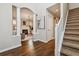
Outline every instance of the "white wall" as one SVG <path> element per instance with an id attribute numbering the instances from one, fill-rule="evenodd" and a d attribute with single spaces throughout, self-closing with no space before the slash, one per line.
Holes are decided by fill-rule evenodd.
<path id="1" fill-rule="evenodd" d="M 20 37 L 18 35 L 17 37 L 15 36 L 16 37 L 12 36 L 12 5 L 10 4 L 6 4 L 2 3 L 4 4 L 0 4 L 0 52 L 7 51 L 5 50 L 11 49 L 17 47 L 21 45 L 20 42 L 21 44 L 20 40 Z"/>
<path id="2" fill-rule="evenodd" d="M 48 26 L 46 26 L 47 30 L 47 38 L 48 40 L 53 39 L 54 39 L 54 31 L 55 27 L 54 26 L 54 22 L 53 15 L 48 12 L 47 13 L 47 19 L 46 17 L 47 21 L 46 25 Z"/>
<path id="3" fill-rule="evenodd" d="M 54 26 L 51 26 L 53 22 L 52 23 L 53 18 L 52 20 L 52 14 L 51 16 L 47 10 L 47 8 L 51 6 L 51 5 L 55 5 L 54 4 L 48 3 L 39 3 L 37 9 L 36 13 L 40 16 L 38 17 L 42 17 L 45 16 L 45 29 L 40 29 L 36 30 L 38 31 L 40 36 L 40 40 L 46 42 L 50 40 L 53 35 L 53 29 L 50 29 Z"/>
<path id="4" fill-rule="evenodd" d="M 79 3 L 69 3 L 69 9 L 73 9 L 79 7 Z"/>

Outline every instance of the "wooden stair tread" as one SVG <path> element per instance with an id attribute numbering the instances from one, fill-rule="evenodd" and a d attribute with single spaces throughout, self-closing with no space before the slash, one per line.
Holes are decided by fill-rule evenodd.
<path id="1" fill-rule="evenodd" d="M 73 37 L 69 36 L 64 36 L 64 39 L 72 40 L 77 41 L 79 41 L 79 37 L 77 37 L 71 36 Z"/>
<path id="2" fill-rule="evenodd" d="M 79 15 L 75 15 L 77 16 L 69 16 L 68 19 L 71 18 L 77 18 L 78 17 L 79 19 Z"/>
<path id="3" fill-rule="evenodd" d="M 73 30 L 79 29 L 78 27 L 66 27 L 67 31 L 69 29 L 75 29 Z"/>
<path id="4" fill-rule="evenodd" d="M 75 25 L 79 25 L 79 23 L 74 23 L 76 24 L 66 24 L 69 25 L 74 26 Z"/>
<path id="5" fill-rule="evenodd" d="M 79 56 L 79 50 L 75 49 L 74 49 L 67 47 L 64 46 L 61 50 L 61 53 L 72 56 Z"/>
<path id="6" fill-rule="evenodd" d="M 78 36 L 79 32 L 77 31 L 72 31 L 74 32 L 70 31 L 65 31 L 65 34 L 77 34 Z"/>
<path id="7" fill-rule="evenodd" d="M 63 41 L 63 45 L 68 46 L 74 48 L 79 49 L 79 42 L 77 41 L 65 40 Z"/>

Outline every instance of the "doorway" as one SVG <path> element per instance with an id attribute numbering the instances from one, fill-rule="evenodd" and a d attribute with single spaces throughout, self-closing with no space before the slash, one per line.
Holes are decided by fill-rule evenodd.
<path id="1" fill-rule="evenodd" d="M 22 7 L 20 10 L 21 23 L 21 41 L 25 41 L 31 39 L 33 35 L 33 12 L 29 9 L 25 7 Z"/>

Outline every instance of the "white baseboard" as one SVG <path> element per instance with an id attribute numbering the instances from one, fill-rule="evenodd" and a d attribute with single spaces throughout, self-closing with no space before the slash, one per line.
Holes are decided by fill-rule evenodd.
<path id="1" fill-rule="evenodd" d="M 32 41 L 36 42 L 34 41 L 39 41 L 41 39 L 35 39 Z"/>
<path id="2" fill-rule="evenodd" d="M 1 50 L 0 53 L 13 49 L 21 46 L 21 44 L 14 46 Z"/>
<path id="3" fill-rule="evenodd" d="M 34 41 L 40 41 L 46 43 L 51 40 L 53 39 L 45 40 L 37 39 L 32 41 L 36 42 Z"/>
<path id="4" fill-rule="evenodd" d="M 49 43 L 47 42 L 54 39 L 49 39 L 47 40 L 38 40 L 45 43 Z"/>

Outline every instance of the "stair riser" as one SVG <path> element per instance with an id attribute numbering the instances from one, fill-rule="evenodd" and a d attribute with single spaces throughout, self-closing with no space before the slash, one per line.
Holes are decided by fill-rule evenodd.
<path id="1" fill-rule="evenodd" d="M 76 37 L 78 37 L 79 39 L 79 35 L 74 35 L 70 34 L 72 35 L 68 34 L 70 35 L 66 34 L 68 35 L 65 34 L 64 36 Z"/>
<path id="2" fill-rule="evenodd" d="M 76 39 L 64 38 L 64 41 L 66 39 L 67 40 L 78 41 L 79 43 L 79 39 Z"/>
<path id="3" fill-rule="evenodd" d="M 69 12 L 69 16 L 71 14 L 75 14 L 79 13 L 79 10 L 75 10 L 77 11 Z"/>
<path id="4" fill-rule="evenodd" d="M 69 10 L 69 14 L 70 13 L 74 12 L 79 11 L 79 8 L 77 8 Z"/>
<path id="5" fill-rule="evenodd" d="M 79 28 L 79 25 L 67 25 L 65 26 L 70 28 L 71 27 L 75 28 L 73 27 L 75 27 Z"/>
<path id="6" fill-rule="evenodd" d="M 75 23 L 79 23 L 79 21 L 71 21 L 67 22 L 67 24 Z"/>
<path id="7" fill-rule="evenodd" d="M 76 17 L 72 18 L 67 18 L 67 21 L 78 21 L 79 19 L 79 17 Z"/>
<path id="8" fill-rule="evenodd" d="M 66 23 L 69 24 L 78 24 L 79 22 L 69 22 L 71 23 Z"/>
<path id="9" fill-rule="evenodd" d="M 78 16 L 79 12 L 79 11 L 77 12 L 75 12 L 69 13 L 69 16 L 72 15 L 70 16 L 75 15 L 77 14 Z"/>
<path id="10" fill-rule="evenodd" d="M 75 18 L 79 17 L 79 15 L 75 16 L 70 17 L 72 16 L 68 17 L 69 18 Z"/>
<path id="11" fill-rule="evenodd" d="M 73 27 L 74 28 L 68 27 L 67 26 L 65 30 L 76 30 L 74 31 L 78 30 L 79 32 L 79 28 Z"/>
<path id="12" fill-rule="evenodd" d="M 79 32 L 79 29 L 73 29 L 69 30 L 71 29 L 66 29 L 65 32 L 73 32 L 71 33 L 75 32 Z"/>
<path id="13" fill-rule="evenodd" d="M 67 23 L 74 23 L 72 24 L 76 23 L 79 23 L 79 20 L 77 19 L 75 20 L 67 20 Z"/>
<path id="14" fill-rule="evenodd" d="M 72 26 L 67 25 L 66 27 L 69 28 L 79 28 L 79 25 L 78 25 L 74 26 L 76 25 Z"/>
<path id="15" fill-rule="evenodd" d="M 75 18 L 68 18 L 68 20 L 76 20 L 74 19 L 79 20 L 79 17 Z"/>
<path id="16" fill-rule="evenodd" d="M 70 23 L 66 25 L 79 25 L 78 21 L 77 23 Z"/>
<path id="17" fill-rule="evenodd" d="M 79 24 L 68 24 L 65 26 L 79 26 Z"/>
<path id="18" fill-rule="evenodd" d="M 79 13 L 79 9 L 72 11 L 70 9 L 69 14 L 75 13 Z"/>
<path id="19" fill-rule="evenodd" d="M 70 33 L 65 32 L 65 34 L 70 34 L 75 35 L 79 35 L 79 33 L 75 33 L 69 32 Z"/>
<path id="20" fill-rule="evenodd" d="M 79 10 L 75 12 L 69 12 L 68 16 L 69 15 L 70 16 L 75 14 L 79 14 Z"/>

